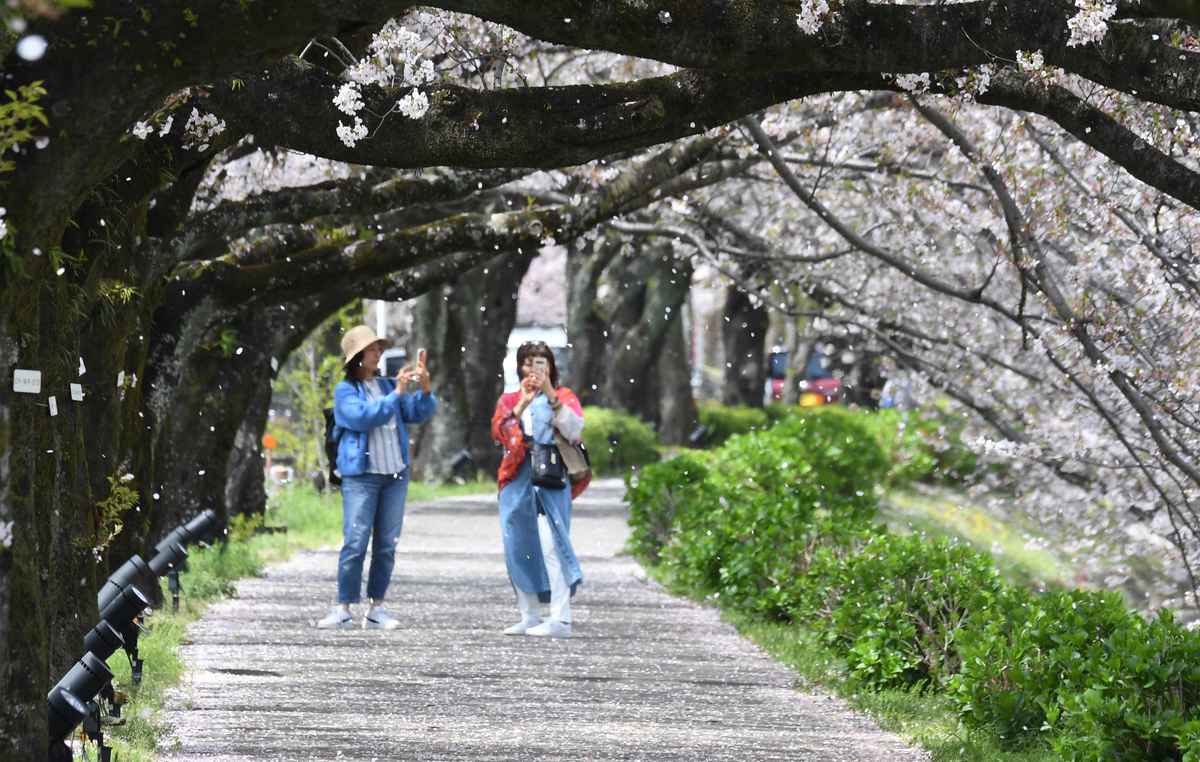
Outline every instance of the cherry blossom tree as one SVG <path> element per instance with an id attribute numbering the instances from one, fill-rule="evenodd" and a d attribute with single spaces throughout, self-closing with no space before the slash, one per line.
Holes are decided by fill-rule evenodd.
<path id="1" fill-rule="evenodd" d="M 96 511 L 114 480 L 131 473 L 142 502 L 117 538 L 121 552 L 133 552 L 223 487 L 228 456 L 256 385 L 312 324 L 351 297 L 415 295 L 500 254 L 524 256 L 549 238 L 564 241 L 665 196 L 721 149 L 779 217 L 779 234 L 715 242 L 701 227 L 681 229 L 680 240 L 720 266 L 724 248 L 791 265 L 763 298 L 805 294 L 784 307 L 847 323 L 909 352 L 931 380 L 991 424 L 995 442 L 1094 491 L 1101 482 L 1119 505 L 1145 512 L 1187 549 L 1196 487 L 1193 366 L 1195 267 L 1191 246 L 1197 201 L 1193 123 L 1198 96 L 1195 4 L 1172 0 L 1001 0 L 924 3 L 821 2 L 432 2 L 423 10 L 393 2 L 191 3 L 185 10 L 97 0 L 87 9 L 35 2 L 5 6 L 11 33 L 0 46 L 7 98 L 0 222 L 0 368 L 40 371 L 42 392 L 0 392 L 0 655 L 0 756 L 38 758 L 45 748 L 45 689 L 77 654 L 79 634 L 93 621 L 92 594 L 113 520 Z M 215 205 L 200 203 L 213 171 L 254 150 L 295 151 L 371 169 Z M 876 150 L 835 154 L 829 127 L 762 129 L 780 150 L 770 157 L 793 197 L 769 191 L 755 151 L 768 145 L 746 121 L 740 156 L 720 126 L 787 102 L 835 115 L 839 137 L 859 125 Z M 582 190 L 531 180 L 497 212 L 481 200 L 534 169 L 547 171 L 598 161 L 596 186 Z M 789 182 L 779 155 L 795 145 L 807 182 Z M 918 95 L 917 105 L 880 107 L 876 91 Z M 212 463 L 198 466 L 185 448 L 210 447 Z M 950 116 L 937 97 L 973 100 Z M 69 383 L 86 384 L 85 403 L 69 402 Z M 459 168 L 446 173 L 400 173 L 439 166 Z M 824 179 L 844 180 L 831 199 Z M 664 222 L 693 223 L 662 209 Z"/>

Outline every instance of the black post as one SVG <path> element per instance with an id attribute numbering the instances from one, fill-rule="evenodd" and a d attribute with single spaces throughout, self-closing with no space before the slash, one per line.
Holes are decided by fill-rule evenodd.
<path id="1" fill-rule="evenodd" d="M 177 613 L 179 609 L 181 586 L 178 569 L 172 568 L 168 574 L 168 587 L 172 597 L 172 606 L 173 612 Z"/>

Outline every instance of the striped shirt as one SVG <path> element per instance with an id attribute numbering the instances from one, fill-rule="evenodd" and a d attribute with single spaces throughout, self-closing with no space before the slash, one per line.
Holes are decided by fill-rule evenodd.
<path id="1" fill-rule="evenodd" d="M 398 474 L 403 472 L 406 467 L 403 461 L 395 417 L 380 426 L 371 428 L 368 433 L 368 473 L 385 474 Z M 372 379 L 363 383 L 369 399 L 376 400 L 385 396 L 377 380 Z"/>

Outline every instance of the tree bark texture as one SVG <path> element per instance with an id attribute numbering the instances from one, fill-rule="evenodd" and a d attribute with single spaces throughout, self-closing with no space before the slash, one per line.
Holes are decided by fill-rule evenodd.
<path id="1" fill-rule="evenodd" d="M 762 407 L 764 402 L 766 332 L 769 324 L 769 314 L 763 305 L 755 305 L 747 293 L 734 286 L 730 286 L 726 290 L 722 336 L 725 360 L 722 399 L 723 404 Z"/>
<path id="2" fill-rule="evenodd" d="M 508 338 L 516 321 L 517 290 L 532 261 L 532 256 L 498 257 L 419 298 L 414 314 L 414 346 L 410 348 L 410 355 L 419 345 L 426 348 L 439 406 L 436 416 L 417 434 L 416 472 L 424 478 L 445 479 L 450 476 L 450 461 L 460 450 L 468 450 L 475 469 L 494 475 L 503 453 L 491 439 L 490 423 L 495 404 L 504 386 L 503 377 Z"/>

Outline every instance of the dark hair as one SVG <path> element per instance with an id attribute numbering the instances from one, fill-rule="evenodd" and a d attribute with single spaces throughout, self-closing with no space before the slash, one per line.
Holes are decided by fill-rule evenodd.
<path id="1" fill-rule="evenodd" d="M 344 366 L 345 380 L 354 383 L 360 383 L 358 372 L 362 365 L 365 349 L 355 354 Z"/>
<path id="2" fill-rule="evenodd" d="M 517 375 L 521 376 L 521 369 L 527 357 L 544 357 L 548 359 L 551 385 L 557 388 L 559 384 L 559 378 L 554 353 L 545 342 L 537 341 L 526 342 L 519 346 L 516 357 Z"/>

